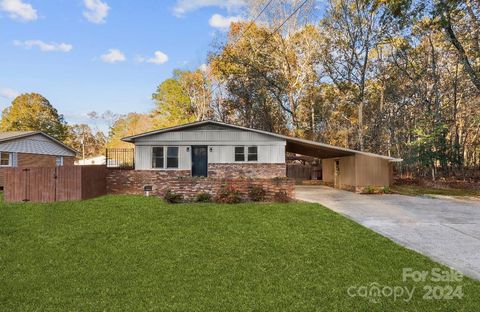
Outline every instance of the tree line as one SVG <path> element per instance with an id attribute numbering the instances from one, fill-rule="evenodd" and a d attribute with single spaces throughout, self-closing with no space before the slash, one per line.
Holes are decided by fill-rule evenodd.
<path id="1" fill-rule="evenodd" d="M 316 1 L 288 0 L 276 0 L 264 11 L 265 1 L 250 0 L 246 9 L 252 17 L 262 10 L 262 18 L 255 22 L 240 22 L 232 24 L 225 39 L 214 43 L 209 57 L 207 70 L 176 71 L 172 77 L 161 84 L 153 96 L 158 107 L 151 113 L 153 125 L 162 126 L 209 118 L 264 130 L 282 133 L 404 159 L 402 170 L 421 176 L 456 175 L 480 169 L 480 2 L 476 0 L 459 1 L 357 0 L 330 0 L 320 10 Z M 289 14 L 301 6 L 295 15 Z"/>
<path id="2" fill-rule="evenodd" d="M 255 21 L 234 22 L 226 35 L 214 41 L 205 66 L 196 70 L 176 70 L 169 79 L 162 82 L 151 96 L 156 108 L 147 114 L 133 113 L 113 118 L 109 133 L 103 144 L 109 147 L 125 147 L 122 137 L 149 130 L 199 120 L 212 119 L 405 159 L 401 169 L 418 176 L 459 175 L 480 169 L 480 2 L 476 0 L 459 1 L 455 0 L 330 0 L 325 2 L 294 0 L 272 0 L 266 8 L 265 0 L 248 0 L 244 15 L 256 17 Z"/>

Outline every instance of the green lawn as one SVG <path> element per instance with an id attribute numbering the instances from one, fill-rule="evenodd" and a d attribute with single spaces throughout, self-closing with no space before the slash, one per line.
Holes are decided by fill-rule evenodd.
<path id="1" fill-rule="evenodd" d="M 395 185 L 391 187 L 391 191 L 395 193 L 406 195 L 426 195 L 430 194 L 434 195 L 457 196 L 480 196 L 480 191 L 472 189 L 445 189 L 431 188 L 412 185 Z"/>
<path id="2" fill-rule="evenodd" d="M 402 282 L 402 268 L 429 270 L 440 266 L 425 257 L 401 247 L 365 228 L 319 205 L 299 203 L 285 204 L 251 204 L 229 205 L 202 204 L 168 205 L 156 198 L 121 196 L 109 196 L 88 201 L 50 204 L 0 204 L 0 311 L 260 311 L 476 311 L 480 305 L 480 283 L 467 278 L 450 286 L 463 286 L 464 299 L 423 300 L 425 283 Z M 346 293 L 350 286 L 368 286 L 375 282 L 382 286 L 400 286 L 415 287 L 414 297 L 409 303 L 390 297 L 378 297 L 371 301 L 363 297 L 351 297 Z M 446 284 L 428 282 L 434 286 Z"/>

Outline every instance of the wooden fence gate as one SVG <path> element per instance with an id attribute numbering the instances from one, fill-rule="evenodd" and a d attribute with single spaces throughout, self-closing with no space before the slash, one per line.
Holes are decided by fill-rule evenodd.
<path id="1" fill-rule="evenodd" d="M 5 180 L 4 193 L 5 201 L 10 202 L 47 202 L 77 200 L 92 198 L 106 194 L 106 166 L 72 166 L 70 167 L 56 167 L 8 168 L 5 172 Z"/>

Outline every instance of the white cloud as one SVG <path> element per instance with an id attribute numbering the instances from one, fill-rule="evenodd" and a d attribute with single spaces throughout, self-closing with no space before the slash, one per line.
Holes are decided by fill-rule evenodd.
<path id="1" fill-rule="evenodd" d="M 19 94 L 20 93 L 12 89 L 8 88 L 0 88 L 0 97 L 1 97 L 5 98 L 9 100 L 14 100 L 12 99 L 16 98 Z"/>
<path id="2" fill-rule="evenodd" d="M 71 51 L 74 47 L 70 44 L 64 43 L 57 43 L 53 42 L 47 43 L 40 40 L 29 40 L 23 41 L 15 40 L 14 43 L 15 46 L 22 46 L 26 48 L 26 49 L 30 49 L 33 47 L 38 47 L 41 51 L 46 52 L 67 52 Z"/>
<path id="3" fill-rule="evenodd" d="M 229 10 L 237 9 L 241 7 L 245 6 L 246 2 L 245 0 L 177 0 L 173 10 L 176 16 L 181 16 L 189 12 L 206 7 L 217 7 Z"/>
<path id="4" fill-rule="evenodd" d="M 31 4 L 26 3 L 21 0 L 0 0 L 0 10 L 9 13 L 10 18 L 19 20 L 24 21 L 32 21 L 38 19 L 37 11 L 33 8 Z"/>
<path id="5" fill-rule="evenodd" d="M 140 57 L 142 56 L 137 57 L 137 61 L 140 62 L 152 63 L 153 64 L 159 65 L 163 64 L 167 62 L 169 58 L 168 57 L 166 54 L 160 51 L 155 51 L 154 53 L 154 57 L 150 58 Z"/>
<path id="6" fill-rule="evenodd" d="M 87 9 L 83 12 L 83 16 L 89 21 L 96 24 L 100 24 L 104 23 L 110 9 L 110 8 L 106 2 L 102 2 L 101 0 L 84 0 L 84 4 L 86 8 Z"/>
<path id="7" fill-rule="evenodd" d="M 212 27 L 225 31 L 229 29 L 231 23 L 237 22 L 242 20 L 241 16 L 223 16 L 219 14 L 213 14 L 209 20 L 209 25 Z"/>
<path id="8" fill-rule="evenodd" d="M 125 56 L 120 50 L 116 49 L 109 49 L 108 53 L 101 55 L 100 58 L 103 61 L 109 63 L 113 63 L 122 62 L 126 60 L 126 58 Z"/>

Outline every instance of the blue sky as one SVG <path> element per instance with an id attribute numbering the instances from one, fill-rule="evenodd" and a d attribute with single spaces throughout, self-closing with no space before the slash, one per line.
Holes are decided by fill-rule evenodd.
<path id="1" fill-rule="evenodd" d="M 116 113 L 147 112 L 154 106 L 150 98 L 157 85 L 170 76 L 174 68 L 195 69 L 205 62 L 213 39 L 221 37 L 230 20 L 237 19 L 244 0 L 47 0 L 0 0 L 0 109 L 7 107 L 15 95 L 26 92 L 37 92 L 43 95 L 63 114 L 69 123 L 87 122 L 86 113 L 94 110 L 101 113 L 109 109 Z"/>

